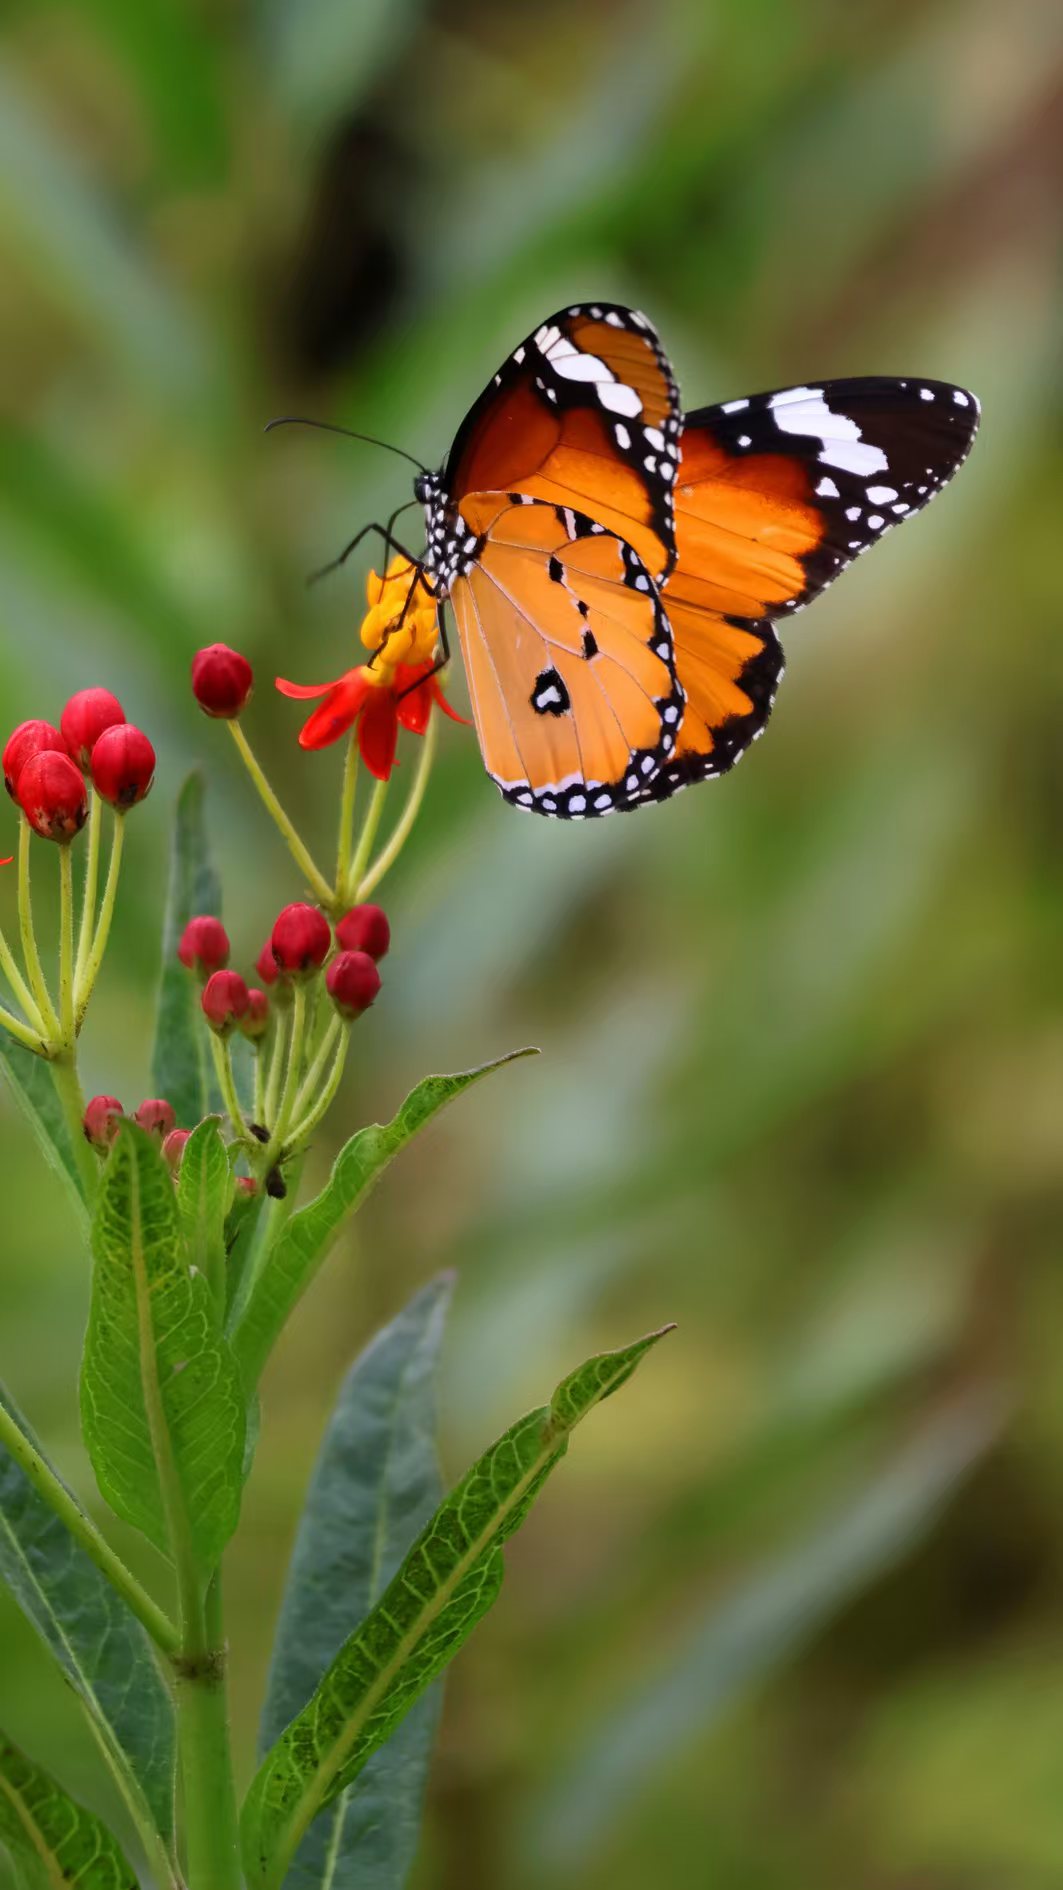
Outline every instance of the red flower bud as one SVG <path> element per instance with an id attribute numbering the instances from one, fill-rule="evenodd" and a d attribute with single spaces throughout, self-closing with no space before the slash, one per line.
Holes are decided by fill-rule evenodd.
<path id="1" fill-rule="evenodd" d="M 156 1136 L 161 1144 L 175 1126 L 176 1116 L 172 1105 L 164 1099 L 151 1099 L 141 1103 L 135 1113 L 135 1121 L 145 1131 Z"/>
<path id="2" fill-rule="evenodd" d="M 305 903 L 294 903 L 284 908 L 275 923 L 271 937 L 271 945 L 276 966 L 282 972 L 292 975 L 316 972 L 324 962 L 332 945 L 332 933 L 328 920 L 320 909 Z"/>
<path id="3" fill-rule="evenodd" d="M 251 665 L 244 656 L 224 644 L 219 643 L 200 650 L 193 659 L 191 670 L 192 687 L 196 700 L 207 715 L 221 719 L 236 719 L 240 715 L 252 693 L 254 679 Z"/>
<path id="4" fill-rule="evenodd" d="M 213 916 L 204 915 L 192 918 L 187 924 L 180 940 L 177 953 L 179 960 L 186 968 L 206 977 L 228 964 L 231 950 L 229 937 L 221 921 Z"/>
<path id="5" fill-rule="evenodd" d="M 88 814 L 88 801 L 84 782 L 79 770 L 65 752 L 42 750 L 29 758 L 19 772 L 17 793 L 18 802 L 34 830 L 43 837 L 65 844 L 75 838 Z"/>
<path id="6" fill-rule="evenodd" d="M 375 904 L 360 904 L 351 909 L 336 925 L 336 938 L 343 951 L 364 952 L 376 962 L 387 954 L 390 944 L 390 925 L 384 911 Z"/>
<path id="7" fill-rule="evenodd" d="M 218 970 L 211 975 L 203 990 L 201 1002 L 203 1011 L 212 1029 L 222 1035 L 228 1035 L 248 1009 L 250 998 L 247 985 L 239 974 L 230 970 Z"/>
<path id="8" fill-rule="evenodd" d="M 250 1176 L 241 1175 L 236 1177 L 236 1189 L 238 1193 L 250 1197 L 255 1195 L 258 1190 L 258 1185 L 255 1179 Z"/>
<path id="9" fill-rule="evenodd" d="M 184 1129 L 172 1128 L 163 1141 L 162 1152 L 164 1158 L 175 1173 L 179 1170 L 186 1146 L 192 1132 Z"/>
<path id="10" fill-rule="evenodd" d="M 364 951 L 344 951 L 333 960 L 326 974 L 326 986 L 333 1003 L 342 1017 L 353 1019 L 361 1015 L 374 1001 L 381 987 L 381 979 L 374 960 Z"/>
<path id="11" fill-rule="evenodd" d="M 71 757 L 84 772 L 88 771 L 93 750 L 100 737 L 108 728 L 125 723 L 125 716 L 121 704 L 112 693 L 99 686 L 80 691 L 69 699 L 62 712 L 60 725 L 64 744 Z"/>
<path id="12" fill-rule="evenodd" d="M 30 720 L 22 723 L 12 733 L 3 751 L 2 763 L 6 788 L 12 799 L 17 799 L 17 785 L 22 768 L 33 755 L 42 751 L 64 751 L 62 733 L 44 720 Z"/>
<path id="13" fill-rule="evenodd" d="M 93 784 L 99 796 L 114 808 L 124 811 L 145 798 L 153 783 L 156 761 L 155 751 L 149 739 L 138 729 L 127 724 L 115 724 L 103 733 L 92 750 L 91 771 Z"/>
<path id="14" fill-rule="evenodd" d="M 121 1103 L 113 1096 L 99 1095 L 89 1100 L 83 1118 L 83 1127 L 85 1136 L 92 1146 L 101 1151 L 107 1150 L 115 1140 L 124 1113 Z"/>
<path id="15" fill-rule="evenodd" d="M 275 983 L 280 974 L 273 952 L 272 941 L 267 941 L 255 962 L 255 969 L 263 984 L 269 986 Z"/>
<path id="16" fill-rule="evenodd" d="M 270 1005 L 268 996 L 263 990 L 252 988 L 248 992 L 249 1001 L 247 1010 L 240 1020 L 240 1028 L 244 1035 L 253 1042 L 261 1039 L 268 1031 L 270 1024 Z"/>

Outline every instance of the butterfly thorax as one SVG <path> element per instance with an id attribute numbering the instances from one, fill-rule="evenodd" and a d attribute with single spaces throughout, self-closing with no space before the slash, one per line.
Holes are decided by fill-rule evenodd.
<path id="1" fill-rule="evenodd" d="M 424 506 L 426 547 L 425 566 L 440 593 L 445 595 L 455 580 L 465 574 L 476 560 L 481 540 L 470 529 L 447 492 L 441 474 L 423 473 L 414 482 L 415 497 Z"/>

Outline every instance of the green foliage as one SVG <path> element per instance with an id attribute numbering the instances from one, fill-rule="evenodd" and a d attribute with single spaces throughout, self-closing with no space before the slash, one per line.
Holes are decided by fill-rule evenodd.
<path id="1" fill-rule="evenodd" d="M 226 1222 L 232 1194 L 232 1173 L 228 1151 L 216 1119 L 210 1117 L 199 1124 L 185 1145 L 177 1185 L 178 1218 L 187 1261 L 201 1272 L 209 1282 L 220 1316 L 224 1314 L 226 1295 Z"/>
<path id="2" fill-rule="evenodd" d="M 256 1386 L 263 1367 L 285 1323 L 319 1269 L 342 1228 L 397 1153 L 448 1103 L 486 1075 L 535 1051 L 520 1050 L 458 1075 L 425 1077 L 407 1097 L 394 1118 L 386 1125 L 372 1124 L 355 1133 L 338 1156 L 328 1183 L 316 1198 L 290 1218 L 257 1275 L 244 1304 L 235 1309 L 232 1332 L 233 1348 L 249 1391 Z"/>
<path id="3" fill-rule="evenodd" d="M 137 1824 L 151 1823 L 165 1838 L 172 1833 L 175 1734 L 172 1704 L 144 1630 L 35 1488 L 16 1458 L 0 1444 L 0 1576 L 54 1658 L 80 1702 Z M 9 1398 L 2 1401 L 20 1429 L 39 1452 L 40 1446 Z"/>
<path id="4" fill-rule="evenodd" d="M 117 1514 L 143 1531 L 161 1552 L 178 1556 L 189 1550 L 205 1566 L 212 1566 L 235 1528 L 240 1504 L 245 1421 L 243 1400 L 235 1362 L 220 1328 L 219 1310 L 208 1277 L 190 1266 L 182 1244 L 172 1175 L 150 1138 L 131 1124 L 124 1124 L 107 1163 L 93 1226 L 95 1270 L 81 1381 L 84 1436 L 100 1487 Z"/>
<path id="5" fill-rule="evenodd" d="M 519 1421 L 474 1465 L 433 1516 L 367 1619 L 349 1636 L 306 1706 L 267 1755 L 251 1787 L 243 1815 L 245 1867 L 253 1885 L 279 1885 L 311 1821 L 353 1780 L 433 1679 L 451 1659 L 496 1598 L 504 1576 L 502 1545 L 520 1526 L 548 1477 L 567 1451 L 570 1433 L 595 1405 L 615 1392 L 664 1334 L 659 1331 L 623 1349 L 589 1359 L 559 1385 L 550 1402 Z"/>
<path id="6" fill-rule="evenodd" d="M 308 1701 L 349 1633 L 351 1621 L 369 1613 L 398 1567 L 414 1536 L 426 1525 L 443 1495 L 435 1446 L 435 1377 L 452 1282 L 448 1275 L 426 1286 L 376 1337 L 346 1375 L 321 1449 L 298 1532 L 273 1654 L 259 1743 L 267 1751 Z M 286 1882 L 292 1890 L 402 1890 L 415 1852 L 429 1757 L 441 1705 L 441 1688 L 433 1687 L 418 1701 L 354 1780 L 315 1818 L 291 1865 Z"/>
<path id="7" fill-rule="evenodd" d="M 84 1222 L 87 1216 L 84 1182 L 70 1142 L 70 1134 L 47 1062 L 0 1032 L 0 1063 L 8 1079 L 9 1088 L 28 1123 L 49 1166 L 62 1180 L 71 1194 L 79 1220 Z"/>
<path id="8" fill-rule="evenodd" d="M 38 1890 L 136 1890 L 137 1879 L 114 1838 L 94 1814 L 70 1798 L 54 1779 L 0 1735 L 0 1842 L 4 1843 L 28 1885 Z"/>
<path id="9" fill-rule="evenodd" d="M 177 802 L 172 848 L 170 882 L 162 942 L 162 965 L 152 1069 L 156 1093 L 172 1102 L 179 1125 L 191 1128 L 220 1105 L 200 1009 L 198 984 L 177 959 L 177 947 L 188 919 L 202 915 L 221 916 L 222 900 L 220 883 L 210 855 L 205 819 L 203 777 L 195 772 L 184 783 Z"/>

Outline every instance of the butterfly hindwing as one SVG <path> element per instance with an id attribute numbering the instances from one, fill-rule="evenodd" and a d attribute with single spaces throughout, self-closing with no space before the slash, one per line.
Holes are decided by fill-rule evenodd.
<path id="1" fill-rule="evenodd" d="M 936 381 L 864 378 L 785 389 L 694 412 L 684 422 L 675 506 L 677 561 L 663 594 L 688 705 L 674 755 L 645 795 L 660 800 L 692 782 L 726 771 L 763 729 L 784 663 L 771 623 L 811 602 L 862 551 L 927 504 L 963 463 L 978 427 L 978 402 L 966 390 Z"/>
<path id="2" fill-rule="evenodd" d="M 674 563 L 673 490 L 678 459 L 680 412 L 677 388 L 655 332 L 645 317 L 618 304 L 575 305 L 550 317 L 515 349 L 466 417 L 448 460 L 443 480 L 450 498 L 462 511 L 471 492 L 514 492 L 584 511 L 634 546 L 652 578 L 660 582 Z"/>
<path id="3" fill-rule="evenodd" d="M 518 807 L 560 817 L 586 818 L 634 805 L 671 754 L 682 715 L 682 694 L 676 682 L 671 640 L 656 586 L 634 548 L 585 514 L 518 495 L 483 495 L 464 502 L 464 518 L 479 540 L 477 557 L 452 587 L 451 595 L 484 763 L 505 797 Z"/>

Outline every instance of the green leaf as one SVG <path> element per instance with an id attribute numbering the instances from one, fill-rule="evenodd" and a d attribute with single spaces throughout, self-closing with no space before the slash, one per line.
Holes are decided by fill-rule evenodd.
<path id="1" fill-rule="evenodd" d="M 85 1710 L 95 1736 L 139 1828 L 154 1827 L 166 1840 L 172 1836 L 175 1735 L 171 1698 L 159 1672 L 147 1634 L 34 1486 L 14 1455 L 0 1443 L 0 1577 L 61 1668 Z M 0 1392 L 0 1400 L 38 1453 L 41 1447 L 11 1400 Z"/>
<path id="2" fill-rule="evenodd" d="M 525 1048 L 462 1074 L 427 1077 L 409 1094 L 390 1124 L 370 1124 L 350 1139 L 337 1158 L 329 1182 L 317 1198 L 290 1218 L 250 1287 L 234 1306 L 232 1325 L 233 1347 L 249 1392 L 257 1385 L 263 1366 L 292 1311 L 320 1268 L 343 1226 L 397 1153 L 448 1103 L 486 1075 L 522 1057 L 538 1053 Z"/>
<path id="3" fill-rule="evenodd" d="M 178 799 L 172 848 L 170 884 L 163 934 L 163 957 L 152 1071 L 155 1092 L 172 1102 L 179 1124 L 190 1127 L 221 1108 L 199 1002 L 199 986 L 177 959 L 177 948 L 186 923 L 195 915 L 221 916 L 221 887 L 210 857 L 204 813 L 204 783 L 201 775 L 193 773 L 185 782 Z"/>
<path id="4" fill-rule="evenodd" d="M 426 1286 L 376 1338 L 348 1372 L 323 1442 L 298 1533 L 274 1651 L 261 1731 L 261 1747 L 266 1750 L 307 1702 L 356 1621 L 370 1612 L 416 1535 L 428 1522 L 443 1496 L 435 1446 L 435 1375 L 453 1278 L 445 1276 Z M 441 1704 L 438 1685 L 424 1695 L 361 1773 L 313 1822 L 287 1875 L 290 1890 L 402 1890 L 416 1851 L 425 1780 Z"/>
<path id="5" fill-rule="evenodd" d="M 582 1875 L 595 1846 L 610 1835 L 659 1767 L 714 1728 L 737 1701 L 805 1643 L 852 1598 L 900 1560 L 926 1534 L 948 1497 L 998 1439 L 1005 1413 L 1000 1397 L 976 1393 L 945 1410 L 901 1455 L 835 1513 L 821 1520 L 799 1543 L 754 1570 L 692 1626 L 664 1670 L 612 1705 L 580 1755 L 566 1755 L 556 1783 L 535 1811 L 535 1840 L 546 1860 L 548 1881 L 571 1881 Z"/>
<path id="6" fill-rule="evenodd" d="M 87 1214 L 84 1186 L 72 1146 L 66 1121 L 47 1062 L 0 1032 L 0 1062 L 6 1073 L 12 1094 L 31 1128 L 48 1163 L 70 1190 L 80 1218 L 86 1222 Z"/>
<path id="7" fill-rule="evenodd" d="M 177 1185 L 178 1218 L 189 1264 L 198 1268 L 210 1284 L 218 1310 L 219 1323 L 224 1314 L 226 1285 L 226 1222 L 232 1191 L 232 1179 L 228 1152 L 215 1118 L 207 1118 L 195 1129 L 185 1145 Z"/>
<path id="8" fill-rule="evenodd" d="M 68 1886 L 81 1886 L 83 1890 L 137 1890 L 137 1878 L 112 1835 L 95 1815 L 68 1796 L 55 1780 L 0 1734 L 0 1841 L 6 1846 L 17 1869 L 20 1865 L 30 1882 L 54 1890 L 68 1890 Z"/>
<path id="9" fill-rule="evenodd" d="M 84 1437 L 100 1487 L 118 1515 L 144 1532 L 160 1551 L 183 1558 L 189 1552 L 205 1566 L 213 1565 L 235 1527 L 239 1510 L 245 1422 L 242 1389 L 230 1349 L 220 1330 L 208 1278 L 190 1268 L 183 1254 L 172 1176 L 151 1138 L 128 1122 L 121 1129 L 105 1170 L 93 1226 L 95 1265 L 81 1384 Z"/>
<path id="10" fill-rule="evenodd" d="M 344 1644 L 311 1699 L 267 1755 L 252 1784 L 242 1817 L 245 1866 L 251 1884 L 270 1890 L 280 1884 L 312 1820 L 349 1784 L 458 1649 L 495 1600 L 504 1577 L 502 1546 L 520 1525 L 546 1480 L 566 1452 L 571 1431 L 597 1403 L 617 1390 L 664 1333 L 656 1332 L 623 1349 L 590 1359 L 561 1383 L 550 1402 L 516 1423 L 472 1468 L 437 1511 L 368 1617 Z"/>

